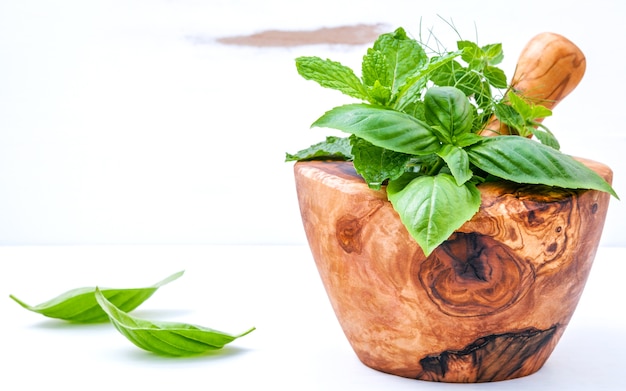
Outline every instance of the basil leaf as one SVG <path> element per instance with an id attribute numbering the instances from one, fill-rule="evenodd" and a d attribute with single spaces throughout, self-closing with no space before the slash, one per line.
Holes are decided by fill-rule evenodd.
<path id="1" fill-rule="evenodd" d="M 121 310 L 111 303 L 100 290 L 96 288 L 94 298 L 102 309 L 106 313 L 117 330 L 136 346 L 143 349 L 157 354 L 171 356 L 188 356 L 201 354 L 213 350 L 219 349 L 238 338 L 251 332 L 256 328 L 252 328 L 241 334 L 233 335 L 208 328 L 184 323 L 170 322 L 155 322 L 134 317 Z"/>
<path id="2" fill-rule="evenodd" d="M 87 323 L 102 322 L 108 320 L 108 316 L 97 303 L 94 297 L 95 287 L 85 287 L 71 290 L 64 293 L 50 300 L 35 306 L 28 305 L 12 295 L 9 296 L 24 308 L 48 317 L 79 323 Z M 125 311 L 131 311 L 137 307 L 150 297 L 160 287 L 178 278 L 183 275 L 184 271 L 172 275 L 161 281 L 147 288 L 122 289 L 113 289 L 107 288 L 101 289 L 102 294 L 117 306 L 121 308 Z"/>
<path id="3" fill-rule="evenodd" d="M 454 178 L 450 174 L 441 173 L 436 176 L 423 176 L 413 177 L 406 175 L 395 181 L 390 181 L 387 187 L 388 197 L 410 234 L 417 242 L 427 256 L 439 245 L 448 239 L 450 235 L 477 212 L 481 203 L 481 196 L 479 191 L 473 183 L 467 182 L 462 186 L 458 186 Z"/>
<path id="4" fill-rule="evenodd" d="M 360 138 L 351 136 L 352 151 L 354 155 L 354 165 L 355 169 L 364 179 L 371 189 L 379 190 L 384 181 L 388 179 L 395 179 L 401 176 L 405 171 L 405 167 L 412 157 L 411 155 L 401 153 L 378 147 Z"/>
<path id="5" fill-rule="evenodd" d="M 327 112 L 311 125 L 315 127 L 325 127 L 337 129 L 360 137 L 379 147 L 398 152 L 417 155 L 423 155 L 437 152 L 440 147 L 439 141 L 433 132 L 429 125 L 407 114 L 379 106 L 363 104 L 349 104 L 337 107 Z"/>
<path id="6" fill-rule="evenodd" d="M 485 137 L 483 141 L 466 148 L 471 163 L 488 173 L 503 179 L 519 183 L 534 184 L 540 184 L 572 189 L 593 189 L 607 192 L 618 198 L 612 187 L 595 172 L 571 157 L 552 148 L 523 137 L 507 136 Z"/>
<path id="7" fill-rule="evenodd" d="M 462 148 L 475 144 L 482 141 L 485 137 L 478 135 L 474 133 L 466 133 L 458 136 L 454 145 L 458 146 Z"/>
<path id="8" fill-rule="evenodd" d="M 339 91 L 349 96 L 362 100 L 367 100 L 367 93 L 361 81 L 354 73 L 352 69 L 337 62 L 329 60 L 324 60 L 318 57 L 300 57 L 296 59 L 296 67 L 299 74 L 305 79 L 315 81 L 323 87 L 334 89 Z"/>
<path id="9" fill-rule="evenodd" d="M 468 155 L 467 155 L 466 151 L 459 147 L 451 145 L 444 145 L 437 154 L 439 156 L 445 161 L 458 186 L 460 186 L 472 178 L 473 174 L 470 168 Z"/>
<path id="10" fill-rule="evenodd" d="M 432 87 L 427 92 L 424 98 L 426 122 L 430 125 L 445 130 L 449 135 L 441 142 L 454 143 L 454 139 L 461 134 L 470 132 L 473 124 L 473 109 L 471 104 L 463 92 L 455 87 Z"/>
<path id="11" fill-rule="evenodd" d="M 352 160 L 351 146 L 348 138 L 343 138 L 331 136 L 327 136 L 325 141 L 315 144 L 308 148 L 299 151 L 294 154 L 286 153 L 285 162 L 292 161 L 321 160 Z"/>

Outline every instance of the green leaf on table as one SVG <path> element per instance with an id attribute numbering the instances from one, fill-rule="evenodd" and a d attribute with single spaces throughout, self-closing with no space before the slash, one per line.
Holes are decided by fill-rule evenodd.
<path id="1" fill-rule="evenodd" d="M 458 187 L 455 178 L 448 174 L 442 173 L 435 176 L 413 176 L 408 174 L 394 181 L 390 181 L 387 187 L 388 198 L 398 213 L 403 223 L 411 235 L 417 242 L 427 256 L 438 246 L 450 237 L 449 236 L 478 211 L 481 201 L 480 192 L 472 182 L 467 182 Z"/>
<path id="2" fill-rule="evenodd" d="M 285 161 L 295 161 L 318 160 L 322 159 L 331 160 L 352 160 L 351 145 L 348 137 L 344 138 L 332 136 L 327 136 L 325 141 L 320 142 L 313 145 L 308 148 L 299 151 L 294 154 L 287 153 L 286 156 Z"/>
<path id="3" fill-rule="evenodd" d="M 618 198 L 613 188 L 601 177 L 597 173 L 575 159 L 552 148 L 523 137 L 507 136 L 487 137 L 482 141 L 466 148 L 471 163 L 486 172 L 497 177 L 519 183 L 532 184 L 540 184 L 571 189 L 592 189 L 606 192 Z"/>
<path id="4" fill-rule="evenodd" d="M 10 297 L 23 307 L 29 310 L 51 318 L 60 319 L 77 323 L 91 323 L 107 321 L 108 317 L 107 315 L 98 304 L 94 296 L 95 287 L 85 287 L 71 290 L 64 293 L 50 300 L 35 306 L 30 306 L 11 294 Z M 127 312 L 131 311 L 136 308 L 151 296 L 160 287 L 178 278 L 183 275 L 184 271 L 180 271 L 149 287 L 143 288 L 116 289 L 110 288 L 100 288 L 102 294 L 115 305 Z"/>
<path id="5" fill-rule="evenodd" d="M 362 100 L 367 100 L 368 97 L 367 92 L 360 79 L 357 77 L 352 69 L 337 62 L 330 60 L 324 60 L 318 57 L 308 57 L 304 56 L 296 59 L 296 67 L 299 74 L 305 79 L 315 81 L 323 87 L 337 90 L 349 96 Z"/>
<path id="6" fill-rule="evenodd" d="M 184 323 L 151 321 L 134 317 L 123 311 L 110 302 L 100 290 L 96 288 L 94 298 L 102 309 L 106 313 L 117 330 L 134 344 L 140 348 L 160 355 L 171 356 L 188 356 L 197 355 L 222 348 L 227 344 L 253 331 L 255 327 L 237 335 L 233 335 L 205 327 Z"/>
<path id="7" fill-rule="evenodd" d="M 407 154 L 393 151 L 376 146 L 363 139 L 353 136 L 351 138 L 352 150 L 354 157 L 353 161 L 355 169 L 364 179 L 370 188 L 377 190 L 381 188 L 383 182 L 389 179 L 393 180 L 401 176 L 405 171 L 407 163 L 411 160 L 412 156 Z"/>
<path id="8" fill-rule="evenodd" d="M 364 104 L 349 104 L 336 107 L 327 112 L 311 125 L 315 127 L 325 127 L 337 129 L 360 137 L 379 147 L 402 153 L 421 155 L 436 153 L 440 147 L 439 141 L 429 125 L 408 114 L 380 106 Z"/>

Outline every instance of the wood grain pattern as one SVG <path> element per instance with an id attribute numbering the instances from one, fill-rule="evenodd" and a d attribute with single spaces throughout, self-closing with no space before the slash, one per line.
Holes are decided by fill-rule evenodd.
<path id="1" fill-rule="evenodd" d="M 537 371 L 547 359 L 567 326 L 582 293 L 600 238 L 609 202 L 609 195 L 598 191 L 570 191 L 547 187 L 522 185 L 506 182 L 481 184 L 482 203 L 479 212 L 427 258 L 411 238 L 388 201 L 384 190 L 371 191 L 348 162 L 298 162 L 294 167 L 297 190 L 303 222 L 312 253 L 330 301 L 347 338 L 361 361 L 372 368 L 405 377 L 451 382 L 476 382 L 501 380 L 528 375 Z M 580 159 L 610 182 L 612 171 L 604 164 Z"/>
<path id="2" fill-rule="evenodd" d="M 580 82 L 585 72 L 586 66 L 586 58 L 580 49 L 568 39 L 558 34 L 546 32 L 538 35 L 531 39 L 521 53 L 511 83 L 514 89 L 536 104 L 540 104 L 548 108 L 552 109 L 568 95 Z M 481 133 L 486 136 L 505 134 L 510 134 L 510 130 L 493 117 Z"/>

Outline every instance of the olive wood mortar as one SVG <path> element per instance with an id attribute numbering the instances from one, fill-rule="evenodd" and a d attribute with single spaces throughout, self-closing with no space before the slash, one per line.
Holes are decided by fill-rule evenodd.
<path id="1" fill-rule="evenodd" d="M 498 381 L 529 375 L 539 370 L 548 358 L 566 328 L 582 293 L 599 243 L 610 198 L 609 194 L 592 190 L 576 191 L 503 182 L 479 184 L 482 202 L 477 214 L 427 257 L 402 224 L 386 195 L 385 187 L 378 191 L 370 189 L 349 162 L 297 162 L 294 167 L 297 192 L 303 224 L 314 260 L 339 323 L 359 359 L 368 367 L 400 376 L 431 381 L 470 382 Z M 579 159 L 610 183 L 613 171 L 601 163 Z"/>

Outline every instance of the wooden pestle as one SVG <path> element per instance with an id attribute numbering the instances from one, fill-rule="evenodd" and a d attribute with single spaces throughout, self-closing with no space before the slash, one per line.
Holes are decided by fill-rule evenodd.
<path id="1" fill-rule="evenodd" d="M 515 90 L 535 104 L 540 104 L 551 110 L 575 88 L 583 77 L 586 66 L 586 60 L 584 54 L 576 45 L 566 38 L 558 34 L 546 32 L 538 35 L 531 39 L 520 55 L 511 84 Z M 509 128 L 493 116 L 481 134 L 487 136 L 510 134 Z"/>

